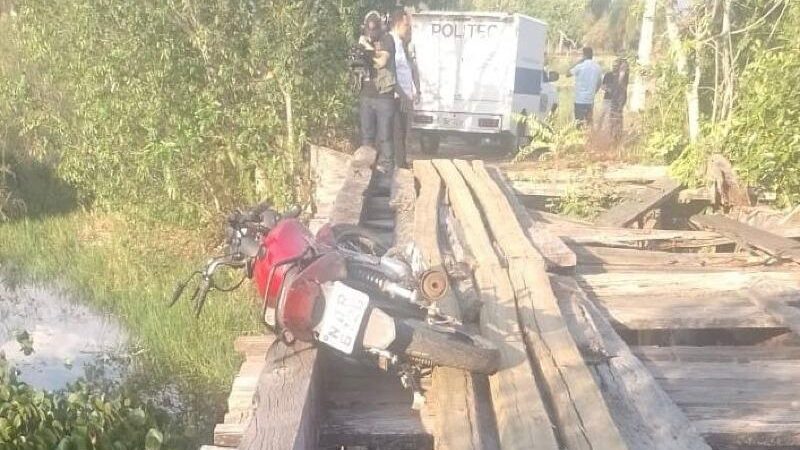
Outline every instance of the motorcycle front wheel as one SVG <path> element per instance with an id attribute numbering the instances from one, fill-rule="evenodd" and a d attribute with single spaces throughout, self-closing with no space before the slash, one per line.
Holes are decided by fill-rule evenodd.
<path id="1" fill-rule="evenodd" d="M 432 325 L 416 319 L 407 318 L 399 321 L 400 338 L 405 341 L 404 353 L 413 359 L 425 362 L 434 366 L 446 366 L 484 374 L 492 374 L 498 370 L 500 354 L 498 348 L 489 340 L 477 334 L 453 327 Z"/>
<path id="2" fill-rule="evenodd" d="M 337 246 L 342 249 L 370 255 L 377 256 L 382 256 L 387 252 L 389 247 L 382 239 L 371 232 L 357 225 L 343 224 L 337 224 L 332 226 L 333 235 Z"/>

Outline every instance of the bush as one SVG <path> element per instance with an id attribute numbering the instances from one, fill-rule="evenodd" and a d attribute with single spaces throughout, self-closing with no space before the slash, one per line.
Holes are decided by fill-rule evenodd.
<path id="1" fill-rule="evenodd" d="M 29 450 L 80 450 L 84 449 L 105 450 L 160 450 L 164 444 L 164 435 L 156 428 L 154 418 L 140 405 L 119 393 L 111 394 L 90 386 L 84 382 L 76 383 L 63 392 L 47 392 L 36 389 L 18 380 L 13 370 L 0 354 L 0 449 Z"/>
<path id="2" fill-rule="evenodd" d="M 796 39 L 794 45 L 779 51 L 763 51 L 749 64 L 740 81 L 739 101 L 728 126 L 729 130 L 721 147 L 744 179 L 778 194 L 778 203 L 783 206 L 800 203 L 800 104 L 800 92 L 795 84 L 800 77 L 800 39 Z"/>
<path id="3" fill-rule="evenodd" d="M 57 166 L 60 175 L 77 188 L 82 202 L 108 209 L 135 209 L 163 219 L 181 221 L 205 219 L 236 204 L 270 200 L 279 205 L 298 200 L 298 180 L 304 172 L 302 150 L 308 135 L 329 134 L 328 130 L 341 128 L 348 120 L 350 98 L 344 54 L 354 31 L 355 1 L 342 3 L 305 1 L 158 2 L 146 5 L 116 0 L 76 0 L 60 2 L 33 0 L 22 3 L 10 23 L 17 60 L 1 68 L 5 86 L 0 91 L 0 104 L 10 104 L 14 114 L 2 114 L 11 121 L 2 143 Z"/>

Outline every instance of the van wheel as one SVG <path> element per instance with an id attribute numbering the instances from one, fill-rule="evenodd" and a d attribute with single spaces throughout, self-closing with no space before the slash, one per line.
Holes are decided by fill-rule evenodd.
<path id="1" fill-rule="evenodd" d="M 424 133 L 424 132 L 420 134 L 420 145 L 422 153 L 426 155 L 434 155 L 438 152 L 440 144 L 440 136 L 432 133 Z"/>

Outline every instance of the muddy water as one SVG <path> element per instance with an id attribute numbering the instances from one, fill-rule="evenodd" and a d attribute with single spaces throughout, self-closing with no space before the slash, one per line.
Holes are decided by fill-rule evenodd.
<path id="1" fill-rule="evenodd" d="M 67 294 L 60 290 L 31 285 L 10 286 L 0 282 L 0 351 L 4 352 L 11 365 L 19 370 L 21 380 L 37 387 L 50 390 L 60 389 L 82 377 L 118 380 L 123 376 L 125 364 L 120 363 L 121 357 L 127 353 L 128 336 L 123 328 L 111 317 L 79 304 Z M 27 355 L 18 338 L 20 332 L 27 332 L 31 339 L 33 352 Z"/>

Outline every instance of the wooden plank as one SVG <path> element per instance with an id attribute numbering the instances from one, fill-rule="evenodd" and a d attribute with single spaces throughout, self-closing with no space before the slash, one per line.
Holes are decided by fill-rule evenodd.
<path id="1" fill-rule="evenodd" d="M 640 361 L 589 300 L 573 278 L 553 275 L 552 284 L 565 318 L 580 347 L 585 359 L 592 362 L 592 372 L 603 388 L 602 392 L 614 418 L 629 447 L 633 449 L 679 450 L 690 449 L 710 449 L 683 413 L 655 380 L 645 365 Z"/>
<path id="2" fill-rule="evenodd" d="M 513 289 L 507 274 L 500 265 L 477 208 L 466 184 L 452 162 L 439 160 L 434 162 L 447 187 L 448 197 L 456 218 L 458 230 L 451 230 L 452 235 L 463 236 L 465 248 L 471 251 L 476 262 L 475 279 L 483 305 L 480 323 L 482 334 L 497 344 L 501 352 L 501 369 L 489 378 L 489 387 L 492 397 L 501 449 L 559 449 L 545 406 L 537 388 L 537 382 L 529 364 L 517 318 Z"/>
<path id="3" fill-rule="evenodd" d="M 233 422 L 235 423 L 221 423 L 216 425 L 214 429 L 214 445 L 227 448 L 238 447 L 241 443 L 243 435 L 247 426 L 245 423 Z"/>
<path id="4" fill-rule="evenodd" d="M 587 182 L 578 181 L 566 182 L 511 180 L 509 183 L 514 195 L 522 197 L 539 197 L 545 199 L 561 198 L 578 193 L 586 192 L 587 187 L 596 186 L 599 184 L 590 180 Z M 643 194 L 648 191 L 648 187 L 643 185 L 611 185 L 606 182 L 602 185 L 612 190 L 617 195 L 624 197 L 635 197 Z"/>
<path id="5" fill-rule="evenodd" d="M 515 213 L 517 219 L 526 231 L 528 237 L 536 249 L 543 257 L 549 268 L 553 270 L 570 269 L 576 267 L 576 254 L 562 240 L 549 231 L 545 225 L 535 216 L 529 213 L 526 208 L 522 205 L 511 190 L 499 170 L 493 167 L 485 167 L 482 161 L 474 161 L 473 166 L 478 176 L 489 177 L 496 183 L 503 195 L 507 198 Z"/>
<path id="6" fill-rule="evenodd" d="M 487 176 L 488 181 L 480 178 L 469 162 L 462 160 L 455 160 L 453 163 L 466 181 L 474 196 L 478 199 L 481 206 L 483 216 L 490 226 L 493 236 L 505 258 L 529 258 L 540 262 L 544 261 L 541 255 L 531 244 L 523 245 L 530 242 L 521 226 L 509 226 L 504 228 L 502 233 L 498 233 L 498 227 L 503 227 L 503 223 L 513 222 L 515 213 L 505 196 L 496 184 Z"/>
<path id="7" fill-rule="evenodd" d="M 370 182 L 372 175 L 372 169 L 376 156 L 376 150 L 370 147 L 362 146 L 355 153 L 349 168 L 349 173 L 337 195 L 331 215 L 331 223 L 353 224 L 357 225 L 361 218 L 364 199 L 364 194 Z"/>
<path id="8" fill-rule="evenodd" d="M 430 393 L 435 397 L 432 402 L 434 406 L 436 445 L 436 449 L 482 449 L 486 447 L 479 432 L 481 428 L 475 408 L 476 402 L 473 386 L 473 375 L 465 371 L 447 367 L 438 367 L 433 370 Z M 426 269 L 443 266 L 439 236 L 439 210 L 443 192 L 441 179 L 430 161 L 417 160 L 413 162 L 414 174 L 419 183 L 420 193 L 414 213 L 413 230 L 413 240 Z M 451 288 L 446 295 L 438 303 L 443 313 L 458 319 L 462 318 L 460 307 Z"/>
<path id="9" fill-rule="evenodd" d="M 474 201 L 458 170 L 450 160 L 434 160 L 433 164 L 446 184 L 448 191 L 448 197 L 456 215 L 459 219 L 465 236 L 476 236 L 472 239 L 468 239 L 465 244 L 469 252 L 479 261 L 497 261 L 497 256 L 491 241 L 486 234 L 482 217 L 479 210 L 475 206 Z M 470 221 L 463 221 L 464 217 L 470 217 Z"/>
<path id="10" fill-rule="evenodd" d="M 605 227 L 595 227 L 573 224 L 567 222 L 543 223 L 543 227 L 570 244 L 616 246 L 629 246 L 647 242 L 666 242 L 666 247 L 685 248 L 722 245 L 733 241 L 714 232 L 692 231 L 688 230 L 632 229 Z"/>
<path id="11" fill-rule="evenodd" d="M 244 356 L 255 355 L 265 355 L 275 338 L 273 335 L 263 335 L 243 336 L 238 337 L 234 342 L 234 350 L 238 353 L 246 355 Z"/>
<path id="12" fill-rule="evenodd" d="M 634 268 L 641 268 L 664 271 L 673 268 L 685 269 L 690 268 L 708 269 L 718 267 L 722 268 L 753 267 L 763 266 L 765 262 L 764 258 L 745 254 L 731 253 L 680 253 L 606 247 L 595 247 L 573 244 L 571 247 L 577 257 L 578 264 L 582 270 L 591 269 L 592 266 L 597 266 L 607 270 L 630 270 Z"/>
<path id="13" fill-rule="evenodd" d="M 637 347 L 636 352 L 664 387 L 686 412 L 696 426 L 713 445 L 776 446 L 794 447 L 800 444 L 800 436 L 796 431 L 800 426 L 800 410 L 796 386 L 800 384 L 800 347 Z"/>
<path id="14" fill-rule="evenodd" d="M 784 321 L 765 311 L 759 300 L 774 302 L 777 309 L 780 297 L 772 297 L 764 292 L 780 289 L 790 292 L 797 292 L 798 274 L 791 272 L 755 272 L 728 271 L 724 272 L 673 272 L 669 273 L 647 272 L 617 272 L 581 275 L 580 282 L 602 306 L 608 318 L 628 329 L 635 330 L 682 329 L 744 329 L 765 328 L 781 329 L 789 327 Z M 789 316 L 793 313 L 785 303 L 783 312 Z"/>
<path id="15" fill-rule="evenodd" d="M 317 373 L 317 349 L 310 344 L 299 342 L 288 348 L 282 341 L 276 341 L 269 350 L 266 357 L 267 364 L 261 375 L 256 401 L 256 408 L 254 417 L 246 427 L 239 449 L 252 450 L 317 449 L 318 410 Z"/>
<path id="16" fill-rule="evenodd" d="M 658 347 L 654 346 L 638 346 L 630 348 L 640 359 L 647 363 L 657 363 L 663 361 L 671 361 L 684 363 L 703 362 L 746 362 L 791 360 L 800 359 L 800 347 L 794 346 L 777 347 L 755 346 L 709 346 L 703 347 L 683 346 Z"/>
<path id="17" fill-rule="evenodd" d="M 668 177 L 664 177 L 657 180 L 650 185 L 651 190 L 637 198 L 627 200 L 613 207 L 599 216 L 596 222 L 600 226 L 623 227 L 629 226 L 638 220 L 649 211 L 658 207 L 679 191 L 680 187 L 680 183 Z"/>
<path id="18" fill-rule="evenodd" d="M 316 217 L 323 223 L 328 221 L 333 208 L 333 203 L 349 172 L 352 156 L 332 149 L 311 144 L 309 150 L 309 167 L 314 187 L 313 196 Z"/>
<path id="19" fill-rule="evenodd" d="M 627 183 L 648 184 L 668 175 L 668 166 L 626 165 L 615 167 L 608 167 L 601 170 L 588 169 L 542 169 L 541 164 L 537 162 L 535 163 L 515 162 L 517 163 L 499 163 L 499 167 L 511 180 L 542 180 L 560 182 L 570 182 L 582 183 L 604 181 L 618 183 Z"/>
<path id="20" fill-rule="evenodd" d="M 800 242 L 777 235 L 762 229 L 756 228 L 751 226 L 720 215 L 695 215 L 689 220 L 695 225 L 699 227 L 712 230 L 731 237 L 735 240 L 744 242 L 765 252 L 777 258 L 787 259 L 800 263 Z"/>
<path id="21" fill-rule="evenodd" d="M 789 287 L 777 285 L 764 278 L 759 278 L 745 293 L 751 301 L 762 308 L 784 326 L 790 329 L 795 333 L 800 335 L 800 285 L 793 287 Z"/>
<path id="22" fill-rule="evenodd" d="M 758 272 L 738 270 L 705 273 L 698 271 L 672 271 L 668 273 L 661 273 L 631 270 L 631 271 L 581 275 L 579 279 L 591 293 L 599 296 L 606 295 L 634 295 L 643 297 L 654 294 L 674 292 L 686 293 L 692 291 L 704 292 L 710 295 L 722 291 L 746 289 L 758 282 L 764 280 L 775 285 L 797 290 L 800 285 L 800 272 L 792 271 L 772 271 Z"/>
<path id="23" fill-rule="evenodd" d="M 554 411 L 561 436 L 569 449 L 594 448 L 620 449 L 626 446 L 604 403 L 601 392 L 584 361 L 562 317 L 545 271 L 543 259 L 526 237 L 520 224 L 513 219 L 514 211 L 505 195 L 489 176 L 478 176 L 471 165 L 455 162 L 480 203 L 493 235 L 501 250 L 507 257 L 509 275 L 516 299 L 517 312 L 524 331 L 525 341 L 548 394 L 549 403 Z"/>
<path id="24" fill-rule="evenodd" d="M 394 243 L 395 247 L 403 251 L 413 242 L 414 219 L 415 209 L 416 191 L 414 181 L 414 176 L 411 170 L 399 168 L 394 171 L 391 195 L 389 203 L 395 214 Z"/>
<path id="25" fill-rule="evenodd" d="M 785 328 L 783 324 L 751 301 L 745 290 L 721 290 L 713 291 L 688 289 L 684 291 L 654 291 L 648 294 L 615 294 L 595 293 L 594 297 L 605 312 L 608 319 L 629 330 L 732 329 L 775 328 Z"/>

